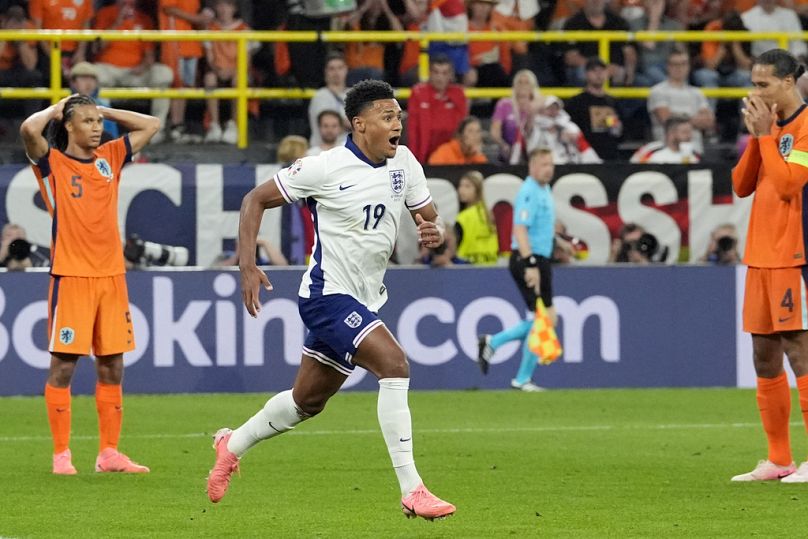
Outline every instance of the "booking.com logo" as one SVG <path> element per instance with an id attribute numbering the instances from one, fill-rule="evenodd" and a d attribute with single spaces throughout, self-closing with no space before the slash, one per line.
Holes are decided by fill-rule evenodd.
<path id="1" fill-rule="evenodd" d="M 156 275 L 150 278 L 151 312 L 147 313 L 133 302 L 130 307 L 137 347 L 125 356 L 125 365 L 131 366 L 149 356 L 155 368 L 169 369 L 183 363 L 196 368 L 260 367 L 280 360 L 291 367 L 299 364 L 306 330 L 300 319 L 296 300 L 274 297 L 265 302 L 258 317 L 253 319 L 242 306 L 235 273 L 224 272 L 213 277 L 210 288 L 196 287 L 190 292 L 194 299 L 179 301 L 175 290 L 184 274 Z M 412 300 L 395 316 L 382 316 L 396 336 L 413 363 L 429 366 L 440 365 L 457 359 L 474 360 L 477 355 L 477 336 L 484 321 L 500 328 L 511 327 L 523 318 L 524 312 L 501 297 L 483 296 L 462 305 L 441 297 L 427 296 Z M 620 313 L 614 301 L 604 296 L 591 296 L 578 303 L 569 297 L 559 296 L 553 298 L 561 321 L 559 336 L 564 350 L 563 360 L 568 363 L 583 362 L 584 325 L 591 318 L 597 318 L 600 335 L 600 361 L 618 362 L 620 358 Z M 44 343 L 47 303 L 44 299 L 22 306 L 11 321 L 6 318 L 7 292 L 0 287 L 0 317 L 6 322 L 0 325 L 0 362 L 8 356 L 10 347 L 23 363 L 37 369 L 47 369 L 51 360 Z M 501 347 L 492 359 L 492 363 L 502 363 L 518 353 L 520 343 L 512 342 Z M 358 369 L 345 385 L 355 385 L 364 375 L 364 370 Z M 130 289 L 130 297 L 136 300 L 147 290 Z M 270 336 L 283 344 L 270 343 Z"/>

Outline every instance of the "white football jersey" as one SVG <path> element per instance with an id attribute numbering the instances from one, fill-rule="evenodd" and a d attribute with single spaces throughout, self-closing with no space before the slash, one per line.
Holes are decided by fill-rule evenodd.
<path id="1" fill-rule="evenodd" d="M 312 255 L 298 293 L 306 298 L 332 294 L 349 294 L 375 313 L 387 301 L 387 292 L 382 279 L 395 244 L 404 207 L 412 211 L 432 202 L 422 167 L 407 147 L 399 146 L 395 156 L 378 165 L 371 163 L 349 136 L 345 145 L 331 149 L 316 156 L 304 157 L 276 174 L 274 180 L 286 201 L 291 203 L 304 198 L 312 214 L 315 236 Z"/>

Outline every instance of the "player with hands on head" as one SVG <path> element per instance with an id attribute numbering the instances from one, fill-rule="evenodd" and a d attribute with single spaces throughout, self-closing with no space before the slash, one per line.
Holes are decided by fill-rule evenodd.
<path id="1" fill-rule="evenodd" d="M 743 261 L 747 266 L 743 315 L 743 330 L 752 334 L 753 357 L 757 380 L 757 401 L 768 444 L 768 456 L 750 472 L 732 477 L 732 481 L 754 481 L 777 480 L 788 483 L 808 483 L 808 462 L 804 462 L 797 468 L 792 460 L 789 432 L 791 394 L 782 358 L 785 354 L 796 377 L 804 423 L 808 429 L 808 306 L 805 299 L 806 281 L 806 237 L 804 205 L 808 180 L 808 110 L 795 83 L 806 69 L 786 50 L 772 49 L 755 58 L 751 73 L 753 88 L 743 102 L 743 120 L 752 137 L 732 174 L 733 188 L 741 198 L 754 194 Z"/>
<path id="2" fill-rule="evenodd" d="M 52 356 L 45 391 L 45 398 L 54 446 L 53 473 L 67 475 L 77 474 L 70 452 L 71 404 L 70 385 L 78 359 L 91 353 L 95 356 L 97 377 L 96 404 L 99 420 L 100 446 L 95 468 L 97 472 L 146 473 L 149 469 L 132 461 L 117 449 L 122 423 L 122 403 L 123 353 L 133 350 L 135 345 L 125 277 L 123 250 L 118 224 L 118 191 L 122 167 L 145 146 L 160 128 L 160 121 L 152 116 L 100 106 L 88 95 L 74 94 L 27 118 L 20 129 L 26 153 L 32 164 L 45 205 L 53 220 L 51 247 L 51 275 L 48 308 L 48 349 Z M 125 135 L 101 145 L 104 118 L 112 120 L 130 131 Z M 47 127 L 48 138 L 42 135 Z"/>
<path id="3" fill-rule="evenodd" d="M 243 301 L 249 314 L 256 317 L 261 309 L 260 289 L 273 290 L 268 277 L 254 263 L 255 242 L 264 210 L 304 199 L 312 215 L 315 233 L 314 250 L 299 289 L 299 313 L 309 332 L 304 344 L 301 363 L 292 389 L 273 396 L 259 412 L 236 430 L 220 429 L 213 438 L 217 457 L 208 479 L 208 497 L 215 503 L 222 499 L 243 454 L 258 442 L 281 434 L 321 412 L 358 364 L 379 379 L 377 415 L 400 487 L 402 508 L 407 517 L 441 518 L 454 513 L 455 507 L 428 492 L 414 464 L 412 425 L 408 404 L 409 368 L 405 352 L 376 314 L 388 298 L 383 279 L 398 233 L 402 212 L 406 208 L 416 223 L 420 242 L 427 247 L 438 247 L 444 240 L 444 226 L 429 193 L 423 169 L 408 148 L 399 145 L 402 130 L 401 109 L 388 83 L 366 79 L 349 90 L 345 102 L 346 117 L 351 120 L 352 132 L 345 144 L 311 157 L 301 158 L 246 195 L 241 208 L 239 231 L 239 256 Z"/>

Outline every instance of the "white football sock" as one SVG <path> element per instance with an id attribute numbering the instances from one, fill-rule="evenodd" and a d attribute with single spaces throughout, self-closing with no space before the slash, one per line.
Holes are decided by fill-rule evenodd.
<path id="1" fill-rule="evenodd" d="M 409 378 L 387 378 L 379 380 L 379 392 L 377 412 L 382 433 L 390 455 L 393 466 L 399 482 L 402 496 L 406 495 L 417 487 L 422 481 L 417 471 L 414 463 L 411 418 L 408 401 Z"/>
<path id="2" fill-rule="evenodd" d="M 271 397 L 262 409 L 232 433 L 227 445 L 228 450 L 240 457 L 249 449 L 260 441 L 266 439 L 271 438 L 292 429 L 299 423 L 310 417 L 299 409 L 292 398 L 292 390 L 288 390 Z"/>

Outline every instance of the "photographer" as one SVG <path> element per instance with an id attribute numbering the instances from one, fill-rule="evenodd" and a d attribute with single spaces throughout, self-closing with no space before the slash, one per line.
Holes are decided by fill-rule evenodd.
<path id="1" fill-rule="evenodd" d="M 738 242 L 737 235 L 737 230 L 734 224 L 726 223 L 715 228 L 711 233 L 710 243 L 705 254 L 699 261 L 721 265 L 732 265 L 740 263 L 741 257 L 737 249 Z"/>
<path id="2" fill-rule="evenodd" d="M 11 271 L 22 270 L 32 267 L 44 267 L 49 266 L 49 254 L 46 249 L 32 244 L 26 240 L 26 230 L 19 225 L 12 223 L 8 223 L 3 227 L 0 239 L 0 266 L 5 267 Z"/>
<path id="3" fill-rule="evenodd" d="M 668 254 L 668 248 L 660 246 L 658 239 L 650 233 L 646 232 L 644 228 L 634 223 L 627 223 L 621 228 L 619 236 L 613 241 L 610 262 L 622 263 L 645 264 L 664 262 Z"/>

